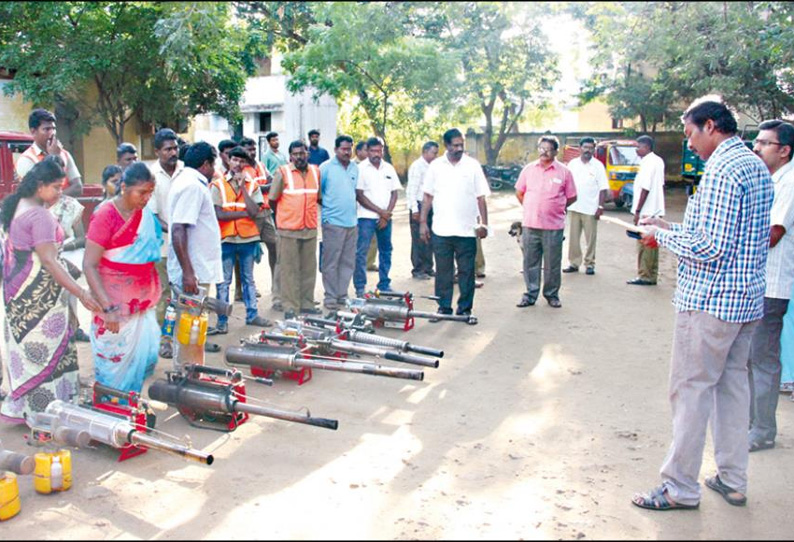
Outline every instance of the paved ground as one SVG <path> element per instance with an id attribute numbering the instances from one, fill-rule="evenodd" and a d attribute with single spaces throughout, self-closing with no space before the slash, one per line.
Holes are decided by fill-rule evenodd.
<path id="1" fill-rule="evenodd" d="M 155 452 L 119 464 L 110 448 L 74 451 L 74 487 L 68 492 L 46 496 L 34 494 L 31 477 L 20 478 L 22 514 L 0 526 L 1 539 L 240 539 L 244 538 L 353 539 L 458 539 L 639 538 L 666 539 L 791 539 L 794 529 L 789 500 L 794 478 L 791 454 L 794 443 L 794 402 L 780 401 L 778 448 L 751 455 L 749 506 L 737 510 L 706 488 L 699 512 L 653 513 L 637 509 L 628 502 L 634 492 L 653 487 L 670 439 L 670 417 L 666 391 L 673 318 L 674 259 L 662 253 L 660 284 L 654 288 L 626 286 L 635 269 L 634 243 L 616 226 L 601 224 L 596 276 L 564 276 L 561 311 L 541 303 L 529 309 L 515 308 L 523 290 L 519 248 L 506 232 L 519 213 L 514 197 L 500 194 L 489 201 L 495 237 L 485 242 L 488 276 L 474 303 L 480 326 L 420 321 L 407 335 L 392 331 L 387 334 L 447 350 L 439 370 L 427 369 L 424 383 L 317 371 L 312 382 L 298 388 L 292 381 L 279 381 L 271 388 L 251 383 L 250 394 L 284 408 L 310 407 L 314 415 L 339 419 L 338 432 L 259 418 L 228 434 L 192 429 L 173 410 L 159 417 L 158 429 L 178 435 L 190 434 L 194 446 L 213 452 L 217 462 L 209 468 Z M 408 217 L 402 212 L 395 221 L 394 287 L 431 295 L 432 283 L 410 280 Z M 0 438 L 8 448 L 24 452 L 21 428 L 0 427 Z M 686 198 L 676 189 L 667 196 L 673 220 L 681 217 Z M 233 319 L 226 345 L 255 330 Z M 714 471 L 711 444 L 707 444 L 702 477 Z M 79 346 L 84 376 L 92 374 L 86 345 Z M 256 272 L 265 293 L 269 288 L 268 275 L 262 266 Z M 207 364 L 222 365 L 222 354 L 210 354 Z M 433 309 L 431 301 L 418 300 L 419 308 Z M 170 362 L 161 362 L 157 376 L 170 367 Z M 267 294 L 260 307 L 270 307 Z M 626 219 L 626 212 L 609 211 Z"/>

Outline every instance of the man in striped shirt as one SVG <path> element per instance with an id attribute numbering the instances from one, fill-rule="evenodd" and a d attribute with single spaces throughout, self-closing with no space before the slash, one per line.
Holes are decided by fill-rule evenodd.
<path id="1" fill-rule="evenodd" d="M 719 493 L 732 505 L 741 506 L 746 503 L 750 394 L 747 367 L 751 338 L 764 312 L 765 269 L 768 252 L 773 186 L 767 166 L 736 137 L 737 123 L 732 113 L 723 103 L 712 98 L 694 102 L 682 117 L 689 147 L 708 163 L 697 193 L 690 198 L 682 224 L 670 224 L 660 218 L 644 218 L 639 223 L 647 228 L 642 240 L 649 243 L 654 240 L 678 256 L 678 283 L 674 298 L 676 317 L 670 373 L 670 398 L 673 416 L 673 440 L 661 470 L 663 484 L 646 494 L 636 494 L 631 502 L 640 507 L 657 510 L 698 508 L 700 498 L 699 474 L 709 418 L 712 424 L 717 475 L 705 480 L 706 485 Z"/>

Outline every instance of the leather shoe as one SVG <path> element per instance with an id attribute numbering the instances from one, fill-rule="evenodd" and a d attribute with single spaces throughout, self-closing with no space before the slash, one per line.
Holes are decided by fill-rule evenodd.
<path id="1" fill-rule="evenodd" d="M 521 300 L 516 306 L 520 308 L 529 307 L 527 306 L 532 306 L 535 304 L 535 300 L 531 299 L 527 294 L 524 294 L 521 299 Z"/>
<path id="2" fill-rule="evenodd" d="M 300 309 L 300 313 L 302 314 L 315 315 L 321 315 L 322 313 L 321 309 L 315 308 L 310 308 L 308 309 Z"/>
<path id="3" fill-rule="evenodd" d="M 559 308 L 563 307 L 559 299 L 555 298 L 549 298 L 551 299 L 547 299 L 547 301 L 550 307 L 555 308 Z"/>
<path id="4" fill-rule="evenodd" d="M 656 283 L 638 277 L 627 281 L 627 284 L 634 285 L 641 285 L 646 286 L 655 285 Z"/>
<path id="5" fill-rule="evenodd" d="M 573 273 L 578 272 L 578 267 L 571 265 L 569 265 L 569 266 L 563 269 L 562 272 L 563 273 Z"/>
<path id="6" fill-rule="evenodd" d="M 594 275 L 595 273 L 594 267 L 591 266 L 586 268 L 586 275 Z"/>
<path id="7" fill-rule="evenodd" d="M 251 320 L 246 322 L 246 325 L 252 326 L 263 327 L 268 327 L 272 325 L 271 321 L 261 316 L 258 315 Z"/>

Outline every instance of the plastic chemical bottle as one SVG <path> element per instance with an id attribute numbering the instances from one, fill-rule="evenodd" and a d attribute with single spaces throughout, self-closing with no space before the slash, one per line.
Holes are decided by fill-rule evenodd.
<path id="1" fill-rule="evenodd" d="M 161 331 L 163 335 L 173 336 L 174 331 L 174 327 L 176 320 L 176 311 L 173 307 L 169 305 L 166 310 L 164 320 Z"/>
<path id="2" fill-rule="evenodd" d="M 194 345 L 198 344 L 200 325 L 200 321 L 198 318 L 194 318 L 191 325 L 189 339 L 189 344 Z"/>
<path id="3" fill-rule="evenodd" d="M 63 468 L 60 462 L 60 457 L 56 456 L 53 459 L 51 467 L 51 486 L 52 490 L 59 490 L 63 488 Z"/>

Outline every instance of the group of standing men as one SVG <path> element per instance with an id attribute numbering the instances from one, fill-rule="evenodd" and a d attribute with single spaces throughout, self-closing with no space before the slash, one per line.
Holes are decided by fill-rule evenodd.
<path id="1" fill-rule="evenodd" d="M 379 279 L 376 286 L 380 291 L 390 291 L 391 239 L 392 217 L 401 186 L 395 169 L 383 159 L 383 142 L 374 136 L 366 142 L 366 158 L 353 160 L 353 138 L 341 134 L 334 142 L 334 157 L 326 158 L 323 150 L 296 140 L 289 145 L 288 158 L 279 153 L 277 134 L 267 134 L 269 146 L 263 166 L 245 148 L 230 141 L 219 144 L 220 155 L 225 171 L 209 170 L 209 160 L 215 161 L 215 149 L 205 143 L 197 143 L 186 151 L 184 165 L 176 159 L 165 183 L 158 178 L 158 189 L 165 194 L 167 203 L 156 208 L 166 231 L 171 231 L 168 258 L 168 279 L 190 293 L 199 285 L 218 284 L 218 297 L 227 302 L 235 261 L 239 261 L 247 325 L 265 326 L 270 324 L 256 312 L 256 294 L 252 270 L 260 240 L 270 247 L 278 239 L 276 265 L 273 273 L 274 307 L 284 311 L 286 317 L 320 313 L 314 301 L 318 228 L 323 228 L 320 257 L 325 309 L 336 310 L 346 305 L 351 279 L 357 296 L 363 296 L 366 286 L 366 258 L 372 237 L 376 237 L 379 256 Z M 476 239 L 487 236 L 487 210 L 484 199 L 490 191 L 479 163 L 463 153 L 463 134 L 453 129 L 444 134 L 447 154 L 437 161 L 424 160 L 428 168 L 417 177 L 414 198 L 422 198 L 418 230 L 423 268 L 432 273 L 432 249 L 436 257 L 436 287 L 440 313 L 452 313 L 452 291 L 455 278 L 455 259 L 461 292 L 457 314 L 470 314 L 474 303 Z M 155 136 L 155 147 L 162 170 L 173 158 L 165 150 L 173 132 Z M 191 170 L 188 195 L 175 189 L 174 179 L 184 170 Z M 210 334 L 227 333 L 227 322 L 221 316 Z M 206 246 L 219 236 L 220 255 Z M 210 234 L 212 217 L 218 229 L 218 235 Z M 197 181 L 211 189 L 202 192 Z M 427 218 L 433 206 L 435 219 Z M 434 206 L 432 202 L 436 195 L 442 196 Z M 437 152 L 437 143 L 428 144 Z"/>

